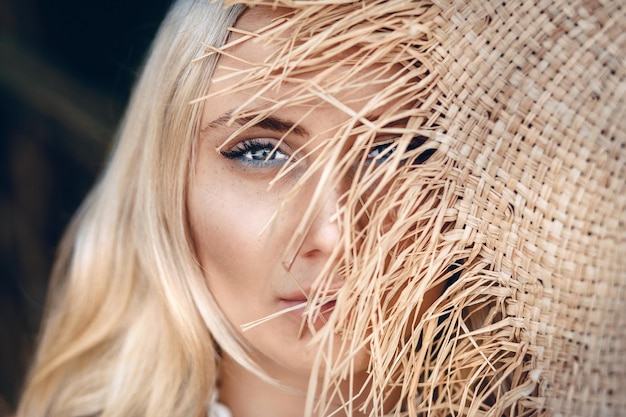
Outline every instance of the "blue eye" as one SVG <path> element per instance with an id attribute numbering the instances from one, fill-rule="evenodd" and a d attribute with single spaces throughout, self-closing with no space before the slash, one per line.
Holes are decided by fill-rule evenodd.
<path id="1" fill-rule="evenodd" d="M 392 142 L 387 142 L 382 144 L 373 146 L 367 154 L 366 159 L 366 163 L 379 163 L 383 162 L 389 158 L 395 151 L 396 145 Z"/>
<path id="2" fill-rule="evenodd" d="M 393 156 L 397 149 L 396 141 L 391 141 L 386 141 L 371 147 L 366 157 L 366 164 L 370 164 L 374 163 L 378 164 L 383 163 Z M 424 163 L 434 153 L 434 149 L 427 149 L 422 152 L 410 158 L 399 161 L 403 164 L 408 162 L 415 166 Z M 422 136 L 416 136 L 411 139 L 404 153 L 409 153 L 416 150 L 427 142 L 427 138 Z"/>
<path id="3" fill-rule="evenodd" d="M 226 158 L 240 161 L 244 163 L 266 166 L 281 164 L 285 162 L 289 159 L 289 155 L 283 152 L 276 146 L 277 142 L 271 139 L 260 139 L 256 138 L 239 142 L 229 150 L 219 152 Z"/>

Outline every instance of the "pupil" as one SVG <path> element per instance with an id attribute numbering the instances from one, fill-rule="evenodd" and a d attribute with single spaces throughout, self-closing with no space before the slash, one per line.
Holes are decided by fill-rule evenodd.
<path id="1" fill-rule="evenodd" d="M 253 153 L 253 158 L 261 160 L 261 159 L 265 160 L 270 154 L 270 150 L 266 149 L 260 149 L 262 150 L 257 150 L 257 151 Z"/>

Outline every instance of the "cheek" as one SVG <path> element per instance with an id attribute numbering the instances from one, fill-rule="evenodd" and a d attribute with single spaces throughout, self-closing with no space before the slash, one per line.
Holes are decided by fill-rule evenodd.
<path id="1" fill-rule="evenodd" d="M 221 292 L 253 284 L 259 274 L 268 274 L 272 263 L 268 256 L 268 244 L 265 237 L 267 233 L 262 233 L 277 207 L 277 202 L 267 190 L 258 190 L 243 181 L 239 180 L 226 170 L 200 170 L 189 188 L 188 201 L 189 221 L 198 259 L 205 273 L 212 291 Z"/>

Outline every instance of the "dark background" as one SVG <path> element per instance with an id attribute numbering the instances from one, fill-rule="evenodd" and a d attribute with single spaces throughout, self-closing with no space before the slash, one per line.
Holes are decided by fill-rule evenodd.
<path id="1" fill-rule="evenodd" d="M 169 5 L 171 0 L 110 0 L 96 1 L 74 0 L 0 0 L 0 416 L 11 414 L 15 407 L 33 350 L 45 300 L 48 277 L 58 241 L 65 227 L 100 171 L 133 82 L 153 36 Z"/>

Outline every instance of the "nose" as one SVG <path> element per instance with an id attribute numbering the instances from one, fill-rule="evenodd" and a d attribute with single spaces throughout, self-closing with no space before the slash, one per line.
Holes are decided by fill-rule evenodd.
<path id="1" fill-rule="evenodd" d="M 319 196 L 315 205 L 311 224 L 304 238 L 303 244 L 300 250 L 300 256 L 307 258 L 318 257 L 328 257 L 334 250 L 340 239 L 340 230 L 338 221 L 336 217 L 340 207 L 340 202 L 342 191 L 336 187 L 328 187 L 328 189 L 324 189 Z"/>

